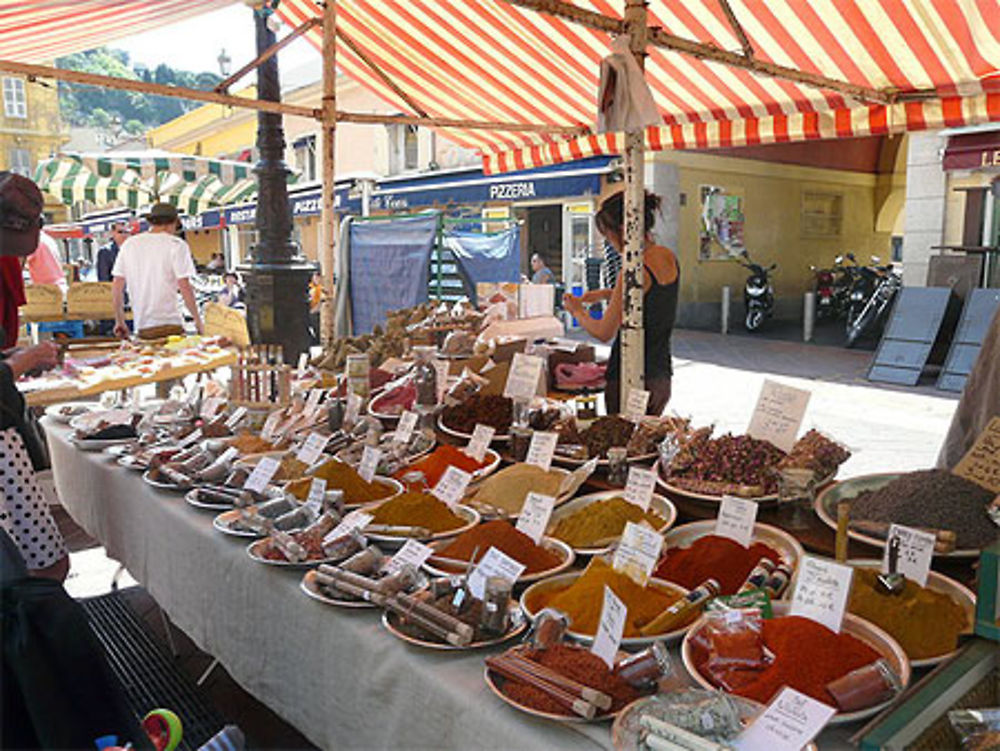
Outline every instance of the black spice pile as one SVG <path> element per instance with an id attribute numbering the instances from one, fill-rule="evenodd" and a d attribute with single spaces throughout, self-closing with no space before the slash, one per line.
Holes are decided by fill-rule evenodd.
<path id="1" fill-rule="evenodd" d="M 935 469 L 907 473 L 878 490 L 862 493 L 851 502 L 850 518 L 953 531 L 956 533 L 956 546 L 961 549 L 976 549 L 988 546 L 1000 538 L 1000 529 L 989 518 L 985 508 L 993 499 L 993 494 L 975 483 L 942 470 Z"/>

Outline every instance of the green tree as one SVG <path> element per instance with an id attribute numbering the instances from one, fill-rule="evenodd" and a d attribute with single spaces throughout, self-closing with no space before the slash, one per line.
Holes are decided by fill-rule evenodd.
<path id="1" fill-rule="evenodd" d="M 112 115 L 102 108 L 95 108 L 90 115 L 90 124 L 95 127 L 105 129 L 109 127 L 112 119 Z"/>
<path id="2" fill-rule="evenodd" d="M 141 121 L 137 119 L 131 119 L 124 123 L 124 131 L 133 136 L 142 134 L 145 130 L 145 127 Z"/>

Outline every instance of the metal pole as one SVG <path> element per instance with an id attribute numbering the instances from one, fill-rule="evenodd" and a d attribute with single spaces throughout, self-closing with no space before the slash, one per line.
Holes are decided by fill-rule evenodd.
<path id="1" fill-rule="evenodd" d="M 803 324 L 803 342 L 812 342 L 814 333 L 815 311 L 816 293 L 812 291 L 804 293 Z"/>
<path id="2" fill-rule="evenodd" d="M 626 186 L 624 203 L 625 243 L 623 265 L 623 305 L 621 331 L 621 405 L 625 406 L 630 388 L 642 388 L 644 383 L 644 339 L 642 306 L 643 300 L 643 268 L 642 255 L 645 237 L 644 214 L 644 129 L 627 130 L 625 138 L 624 173 Z M 635 56 L 639 67 L 643 69 L 647 34 L 645 0 L 627 0 L 624 17 L 625 29 L 630 41 L 630 49 Z"/>
<path id="3" fill-rule="evenodd" d="M 322 214 L 321 218 L 322 234 L 321 267 L 322 283 L 321 322 L 321 341 L 324 348 L 330 346 L 336 337 L 335 306 L 335 276 L 339 230 L 339 219 L 335 208 L 336 117 L 336 0 L 327 0 L 323 12 L 322 70 L 323 80 L 322 115 Z"/>
<path id="4" fill-rule="evenodd" d="M 731 304 L 731 294 L 732 288 L 728 285 L 722 286 L 721 309 L 721 334 L 728 334 Z"/>

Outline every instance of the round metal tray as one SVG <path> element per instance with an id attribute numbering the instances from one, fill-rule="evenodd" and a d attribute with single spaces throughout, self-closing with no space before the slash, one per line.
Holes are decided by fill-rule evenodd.
<path id="1" fill-rule="evenodd" d="M 624 497 L 624 489 L 620 490 L 603 491 L 574 498 L 553 511 L 547 531 L 551 533 L 559 521 L 598 501 L 619 497 Z M 663 518 L 666 522 L 658 531 L 662 534 L 671 528 L 677 517 L 677 509 L 671 501 L 663 496 L 654 493 L 648 509 Z M 617 542 L 617 538 L 600 547 L 590 547 L 574 548 L 574 552 L 578 555 L 601 555 L 612 550 Z"/>
<path id="2" fill-rule="evenodd" d="M 571 567 L 575 559 L 575 554 L 571 547 L 559 540 L 548 537 L 542 537 L 539 546 L 554 551 L 560 556 L 561 562 L 556 566 L 547 570 L 530 574 L 524 574 L 517 580 L 516 585 L 522 585 L 529 584 L 560 573 Z M 464 573 L 466 569 L 465 562 L 458 562 L 453 566 L 448 566 L 444 559 L 436 558 L 433 553 L 422 566 L 434 576 L 445 577 L 450 575 Z M 430 544 L 436 552 L 449 544 L 451 540 L 444 540 Z M 485 554 L 487 550 L 481 550 L 480 554 Z"/>
<path id="3" fill-rule="evenodd" d="M 509 604 L 508 611 L 511 625 L 507 632 L 502 635 L 489 639 L 474 641 L 467 645 L 459 647 L 432 638 L 423 638 L 411 635 L 400 628 L 400 617 L 396 612 L 387 610 L 383 612 L 381 619 L 383 625 L 391 634 L 404 641 L 419 647 L 441 651 L 469 651 L 501 644 L 518 636 L 526 630 L 528 622 L 517 603 L 513 601 Z"/>

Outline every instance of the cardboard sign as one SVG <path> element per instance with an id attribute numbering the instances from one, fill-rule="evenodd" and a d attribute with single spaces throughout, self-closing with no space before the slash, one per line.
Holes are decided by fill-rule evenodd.
<path id="1" fill-rule="evenodd" d="M 393 437 L 393 441 L 404 446 L 408 444 L 418 421 L 418 416 L 416 412 L 407 410 L 402 413 L 399 419 L 396 430 Z"/>
<path id="2" fill-rule="evenodd" d="M 303 351 L 299 357 L 297 365 L 297 377 L 300 379 L 304 377 L 308 365 L 309 355 L 308 351 Z"/>
<path id="3" fill-rule="evenodd" d="M 232 432 L 242 421 L 247 413 L 247 407 L 238 407 L 229 417 L 226 421 L 226 425 Z"/>
<path id="4" fill-rule="evenodd" d="M 226 338 L 236 347 L 242 348 L 250 346 L 250 338 L 245 315 L 238 310 L 213 302 L 205 304 L 202 312 L 204 332 L 206 336 L 222 336 Z"/>
<path id="5" fill-rule="evenodd" d="M 753 501 L 724 495 L 720 505 L 715 528 L 715 535 L 730 538 L 746 548 L 750 546 L 759 505 Z"/>
<path id="6" fill-rule="evenodd" d="M 483 599 L 487 579 L 495 576 L 504 578 L 514 584 L 526 567 L 494 547 L 490 547 L 468 578 L 468 585 L 472 595 L 478 599 Z"/>
<path id="7" fill-rule="evenodd" d="M 482 462 L 485 457 L 486 451 L 496 432 L 494 427 L 481 424 L 476 424 L 468 445 L 462 450 L 478 462 Z"/>
<path id="8" fill-rule="evenodd" d="M 590 651 L 604 661 L 611 670 L 614 666 L 616 657 L 623 634 L 627 616 L 627 607 L 606 584 L 604 588 L 602 609 L 597 632 Z"/>
<path id="9" fill-rule="evenodd" d="M 889 543 L 895 537 L 900 540 L 899 557 L 897 563 L 897 572 L 921 586 L 925 586 L 931 566 L 936 538 L 933 534 L 901 525 L 891 524 L 886 540 L 881 569 L 883 573 L 889 573 Z"/>
<path id="10" fill-rule="evenodd" d="M 456 505 L 462 498 L 472 478 L 471 474 L 454 466 L 448 466 L 431 492 L 435 496 L 450 507 Z"/>
<path id="11" fill-rule="evenodd" d="M 362 397 L 354 393 L 348 393 L 346 400 L 346 407 L 344 415 L 343 422 L 347 427 L 357 422 L 363 402 Z"/>
<path id="12" fill-rule="evenodd" d="M 821 559 L 806 555 L 802 558 L 789 614 L 806 617 L 829 628 L 833 631 L 839 633 L 852 580 L 853 568 L 830 560 Z"/>
<path id="13" fill-rule="evenodd" d="M 319 405 L 324 395 L 324 389 L 310 389 L 308 396 L 305 403 L 305 410 L 307 411 L 316 409 Z"/>
<path id="14" fill-rule="evenodd" d="M 766 709 L 733 742 L 734 747 L 740 751 L 799 751 L 804 748 L 815 738 L 837 711 L 833 708 L 789 687 L 784 687 Z"/>
<path id="15" fill-rule="evenodd" d="M 323 478 L 314 478 L 311 482 L 307 499 L 307 503 L 318 504 L 320 509 L 325 496 L 327 481 Z"/>
<path id="16" fill-rule="evenodd" d="M 444 360 L 436 359 L 433 362 L 436 373 L 436 400 L 437 404 L 441 404 L 448 389 L 449 383 L 450 363 Z"/>
<path id="17" fill-rule="evenodd" d="M 237 448 L 233 447 L 229 447 L 220 455 L 216 458 L 216 463 L 224 463 L 231 462 L 239 456 L 239 452 Z"/>
<path id="18" fill-rule="evenodd" d="M 634 466 L 630 466 L 624 494 L 625 500 L 639 507 L 644 511 L 648 510 L 656 484 L 656 471 Z"/>
<path id="19" fill-rule="evenodd" d="M 953 473 L 971 481 L 995 493 L 1000 493 L 1000 416 L 994 416 L 977 438 L 974 444 L 954 468 Z"/>
<path id="20" fill-rule="evenodd" d="M 269 414 L 261 430 L 260 437 L 267 441 L 272 441 L 275 437 L 275 431 L 281 419 L 281 413 L 277 411 Z"/>
<path id="21" fill-rule="evenodd" d="M 419 569 L 434 551 L 429 546 L 412 539 L 409 539 L 397 553 L 391 557 L 384 567 L 385 571 L 390 574 L 394 574 L 402 570 L 405 566 L 410 565 Z"/>
<path id="22" fill-rule="evenodd" d="M 322 455 L 325 448 L 331 436 L 323 435 L 316 433 L 311 433 L 301 447 L 297 453 L 296 458 L 300 461 L 308 465 L 315 464 Z"/>
<path id="23" fill-rule="evenodd" d="M 226 400 L 220 397 L 211 397 L 202 401 L 200 412 L 200 416 L 205 419 L 211 420 L 216 414 L 219 408 L 224 404 Z"/>
<path id="24" fill-rule="evenodd" d="M 534 465 L 545 471 L 549 470 L 558 440 L 558 434 L 554 432 L 539 431 L 535 431 L 532 436 L 526 458 L 526 463 Z"/>
<path id="25" fill-rule="evenodd" d="M 263 491 L 276 473 L 280 465 L 280 461 L 273 457 L 263 457 L 258 463 L 244 484 L 244 489 L 254 491 L 259 493 Z"/>
<path id="26" fill-rule="evenodd" d="M 198 428 L 188 434 L 179 441 L 177 445 L 183 448 L 193 444 L 202 438 L 202 432 L 201 428 Z"/>
<path id="27" fill-rule="evenodd" d="M 503 395 L 516 400 L 529 401 L 538 394 L 541 386 L 543 359 L 537 356 L 515 353 L 512 360 Z"/>
<path id="28" fill-rule="evenodd" d="M 642 586 L 645 586 L 659 558 L 664 540 L 662 536 L 654 530 L 644 525 L 627 522 L 620 541 L 613 557 L 612 565 L 615 570 L 627 575 Z"/>
<path id="29" fill-rule="evenodd" d="M 369 446 L 363 447 L 362 457 L 358 469 L 358 473 L 366 482 L 371 483 L 375 476 L 378 465 L 382 457 L 382 453 L 379 449 Z"/>
<path id="30" fill-rule="evenodd" d="M 573 471 L 562 480 L 558 493 L 559 496 L 570 495 L 576 492 L 590 476 L 595 470 L 599 461 L 598 457 L 594 457 L 577 469 Z"/>
<path id="31" fill-rule="evenodd" d="M 759 440 L 766 440 L 785 452 L 789 452 L 796 442 L 796 438 L 812 392 L 788 386 L 769 380 L 765 380 L 747 431 L 748 435 Z"/>
<path id="32" fill-rule="evenodd" d="M 322 544 L 325 545 L 349 534 L 356 529 L 362 529 L 372 522 L 373 515 L 356 510 L 347 514 L 338 526 L 329 532 L 322 540 Z"/>
<path id="33" fill-rule="evenodd" d="M 516 524 L 515 528 L 532 539 L 537 545 L 540 541 L 548 524 L 556 499 L 551 496 L 543 495 L 532 491 L 527 494 Z"/>
<path id="34" fill-rule="evenodd" d="M 633 421 L 637 421 L 646 415 L 647 406 L 650 396 L 650 392 L 646 390 L 634 388 L 630 388 L 627 396 L 624 413 L 626 418 Z"/>

